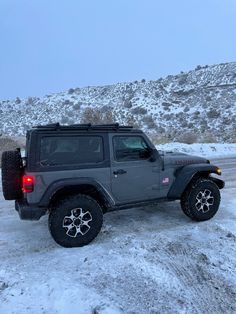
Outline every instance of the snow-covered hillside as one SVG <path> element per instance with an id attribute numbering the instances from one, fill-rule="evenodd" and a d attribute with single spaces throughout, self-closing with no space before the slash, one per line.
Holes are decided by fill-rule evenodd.
<path id="1" fill-rule="evenodd" d="M 139 81 L 97 87 L 73 88 L 65 92 L 48 95 L 42 98 L 30 97 L 26 99 L 4 100 L 0 101 L 0 132 L 11 135 L 23 135 L 26 129 L 33 125 L 55 122 L 66 124 L 89 121 L 96 123 L 117 121 L 117 122 L 133 124 L 143 128 L 158 136 L 173 140 L 180 140 L 183 133 L 190 132 L 202 141 L 236 141 L 236 62 L 200 67 L 192 71 L 174 76 L 170 75 L 165 78 L 161 78 L 155 81 Z"/>

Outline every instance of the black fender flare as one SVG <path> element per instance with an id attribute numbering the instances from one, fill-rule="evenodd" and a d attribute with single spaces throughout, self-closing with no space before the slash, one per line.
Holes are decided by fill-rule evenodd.
<path id="1" fill-rule="evenodd" d="M 180 199 L 181 196 L 184 191 L 193 178 L 194 176 L 198 175 L 201 177 L 208 177 L 210 173 L 221 174 L 218 172 L 219 168 L 218 167 L 210 164 L 191 164 L 183 167 L 177 170 L 175 174 L 176 178 L 171 187 L 168 193 L 167 197 L 170 199 Z M 219 179 L 211 178 L 220 188 L 224 188 L 224 183 L 223 181 Z"/>
<path id="2" fill-rule="evenodd" d="M 56 193 L 65 188 L 73 187 L 77 187 L 85 185 L 89 185 L 95 188 L 102 196 L 106 202 L 109 208 L 110 207 L 114 206 L 114 201 L 112 197 L 106 189 L 98 182 L 92 178 L 82 177 L 84 178 L 70 178 L 62 179 L 55 181 L 50 185 L 49 186 L 43 195 L 38 205 L 41 207 L 47 207 L 50 203 L 51 200 Z"/>

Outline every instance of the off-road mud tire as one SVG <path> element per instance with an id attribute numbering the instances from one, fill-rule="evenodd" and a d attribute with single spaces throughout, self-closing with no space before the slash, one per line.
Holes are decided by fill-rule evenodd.
<path id="1" fill-rule="evenodd" d="M 19 151 L 15 150 L 13 151 L 6 151 L 2 153 L 1 165 L 2 167 L 2 186 L 4 198 L 7 200 L 16 200 L 21 198 L 22 196 L 22 159 Z"/>
<path id="2" fill-rule="evenodd" d="M 80 194 L 75 196 L 71 196 L 58 202 L 52 210 L 50 210 L 48 223 L 50 232 L 54 240 L 60 245 L 64 247 L 80 247 L 86 245 L 92 241 L 96 237 L 100 231 L 103 223 L 103 213 L 101 208 L 97 201 L 89 196 Z M 84 235 L 75 232 L 72 236 L 66 233 L 69 232 L 69 228 L 63 226 L 65 222 L 65 219 L 68 219 L 73 214 L 72 211 L 76 209 L 81 209 L 85 212 L 89 212 L 89 217 L 93 219 L 88 224 L 90 228 Z M 71 231 L 76 230 L 71 228 Z M 75 219 L 79 221 L 79 218 Z M 74 222 L 71 224 L 74 226 Z"/>
<path id="3" fill-rule="evenodd" d="M 219 189 L 218 187 L 212 180 L 208 179 L 198 179 L 197 181 L 190 183 L 190 184 L 184 192 L 181 198 L 181 207 L 185 215 L 192 219 L 192 220 L 199 221 L 203 221 L 211 219 L 216 213 L 218 210 L 220 203 L 221 198 Z M 203 211 L 197 209 L 196 205 L 197 201 L 197 197 L 200 191 L 206 191 L 204 190 L 210 191 L 212 196 L 213 196 L 214 200 L 213 204 L 209 206 L 209 210 L 206 212 L 201 212 Z"/>

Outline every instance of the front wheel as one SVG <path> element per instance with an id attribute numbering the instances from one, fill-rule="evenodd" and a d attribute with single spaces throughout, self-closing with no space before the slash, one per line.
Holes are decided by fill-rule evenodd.
<path id="1" fill-rule="evenodd" d="M 97 236 L 101 229 L 103 221 L 103 215 L 102 210 L 99 204 L 92 198 L 86 195 L 76 195 L 63 200 L 50 212 L 49 217 L 49 229 L 52 236 L 55 241 L 60 245 L 64 247 L 80 247 L 88 244 Z"/>
<path id="2" fill-rule="evenodd" d="M 181 206 L 184 213 L 193 220 L 198 221 L 203 221 L 207 220 L 211 218 L 215 215 L 218 210 L 220 203 L 221 198 L 220 193 L 218 186 L 214 182 L 209 179 L 199 179 L 194 183 L 190 184 L 190 185 L 183 194 L 181 198 Z"/>

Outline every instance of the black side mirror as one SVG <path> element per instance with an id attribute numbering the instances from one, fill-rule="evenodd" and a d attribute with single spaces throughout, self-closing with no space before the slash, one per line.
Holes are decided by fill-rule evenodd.
<path id="1" fill-rule="evenodd" d="M 155 149 L 151 149 L 150 154 L 150 159 L 149 157 L 150 162 L 154 162 L 159 158 L 159 154 L 157 150 Z"/>

